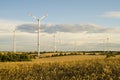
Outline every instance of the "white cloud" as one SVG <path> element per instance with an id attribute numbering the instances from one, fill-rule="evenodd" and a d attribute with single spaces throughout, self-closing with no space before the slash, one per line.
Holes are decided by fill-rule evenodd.
<path id="1" fill-rule="evenodd" d="M 109 42 L 114 46 L 110 46 L 111 49 L 114 50 L 119 50 L 120 44 L 120 38 L 119 32 L 120 32 L 118 28 L 106 28 L 102 26 L 94 24 L 89 23 L 89 24 L 54 24 L 49 24 L 51 23 L 41 26 L 41 27 L 43 31 L 41 33 L 40 40 L 41 50 L 44 51 L 53 50 L 54 48 L 54 44 L 53 46 L 54 40 L 53 35 L 56 31 L 56 40 L 57 49 L 62 50 L 75 50 L 75 48 L 78 50 L 102 50 L 103 48 L 103 40 L 104 40 L 108 37 L 110 37 L 110 41 Z M 10 51 L 12 50 L 13 42 L 13 34 L 11 31 L 13 28 L 14 30 L 14 25 L 20 25 L 27 24 L 30 22 L 14 21 L 16 22 L 12 21 L 0 20 L 0 32 L 4 32 L 5 33 L 0 33 L 0 46 L 1 50 Z M 21 28 L 25 31 L 24 32 L 22 31 L 16 32 L 16 39 L 17 47 L 17 51 L 33 51 L 37 50 L 37 35 L 38 34 L 29 32 L 33 30 L 33 28 L 29 28 L 24 28 L 25 26 Z M 34 28 L 35 24 L 33 24 L 33 26 Z M 18 27 L 17 29 L 19 30 Z"/>
<path id="2" fill-rule="evenodd" d="M 109 17 L 116 18 L 120 18 L 120 11 L 110 11 L 112 12 L 107 12 L 102 16 Z"/>
<path id="3" fill-rule="evenodd" d="M 118 33 L 120 32 L 118 29 L 120 28 L 105 28 L 105 27 L 94 24 L 88 23 L 90 24 L 55 24 L 57 25 L 53 24 L 55 25 L 49 24 L 47 24 L 41 25 L 41 32 L 50 33 L 63 32 L 78 33 L 84 32 L 89 33 L 103 33 L 107 32 L 111 33 L 109 32 Z M 31 24 L 21 24 L 23 25 L 19 25 L 17 28 L 17 30 L 22 31 L 20 32 L 24 32 L 35 33 L 35 32 L 37 29 L 37 25 Z"/>
<path id="4" fill-rule="evenodd" d="M 19 21 L 7 20 L 0 20 L 0 32 L 12 32 L 18 25 L 31 23 L 32 22 L 27 22 Z"/>

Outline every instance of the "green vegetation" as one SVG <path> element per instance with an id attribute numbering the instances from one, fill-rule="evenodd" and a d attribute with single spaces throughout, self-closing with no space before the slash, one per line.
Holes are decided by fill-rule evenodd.
<path id="1" fill-rule="evenodd" d="M 55 53 L 51 52 L 44 52 L 46 51 L 40 53 L 41 55 L 40 54 L 39 58 L 44 58 L 57 57 L 64 56 L 79 55 L 106 55 L 106 58 L 115 57 L 116 55 L 120 55 L 120 52 L 118 51 L 111 51 L 107 52 L 106 50 L 106 52 L 100 51 L 78 51 L 74 52 L 76 51 L 66 52 L 57 52 Z M 11 52 L 0 52 L 0 62 L 15 61 L 30 61 L 32 59 L 38 58 L 38 55 L 37 54 L 39 53 L 35 52 L 19 52 L 15 53 Z M 46 53 L 48 54 L 47 56 Z M 45 56 L 42 55 L 44 55 L 45 53 Z"/>
<path id="2" fill-rule="evenodd" d="M 71 52 L 73 51 L 69 52 L 59 52 L 53 53 L 55 52 L 51 53 L 48 54 L 52 54 L 44 57 L 40 57 L 40 58 L 44 58 L 55 57 L 65 56 L 76 55 L 106 55 L 106 58 L 115 57 L 116 55 L 120 55 L 120 52 L 118 51 L 79 51 L 73 52 L 75 51 Z M 44 53 L 46 52 L 42 53 L 42 54 L 46 54 Z"/>
<path id="3" fill-rule="evenodd" d="M 30 61 L 32 57 L 26 53 L 17 54 L 10 52 L 6 52 L 8 53 L 0 53 L 0 62 L 8 62 L 9 60 L 9 62 L 22 61 Z"/>
<path id="4" fill-rule="evenodd" d="M 110 51 L 111 52 L 106 53 L 106 58 L 115 57 L 116 55 L 116 54 Z"/>
<path id="5" fill-rule="evenodd" d="M 0 79 L 3 80 L 120 80 L 120 59 L 116 59 L 118 58 L 114 59 L 107 59 L 103 60 L 99 59 L 93 60 L 75 61 L 68 62 L 50 63 L 31 63 L 33 62 L 29 63 L 25 62 L 20 63 L 14 62 L 16 63 L 0 63 Z"/>
<path id="6" fill-rule="evenodd" d="M 62 53 L 60 53 L 51 55 L 50 57 L 54 57 L 63 56 L 76 55 L 82 55 L 80 53 L 72 52 L 67 54 L 65 53 L 60 52 Z"/>

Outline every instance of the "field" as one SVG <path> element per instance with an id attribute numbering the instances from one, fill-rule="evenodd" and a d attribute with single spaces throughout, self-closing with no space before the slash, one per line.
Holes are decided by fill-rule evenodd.
<path id="1" fill-rule="evenodd" d="M 69 56 L 62 56 L 58 57 L 46 58 L 38 59 L 34 59 L 33 62 L 39 62 L 43 63 L 56 62 L 62 62 L 75 61 L 79 61 L 90 60 L 103 59 L 107 56 L 103 55 L 71 55 Z"/>
<path id="2" fill-rule="evenodd" d="M 74 55 L 72 56 L 67 56 L 53 57 L 49 58 L 33 59 L 32 61 L 24 62 L 1 62 L 0 65 L 0 80 L 120 80 L 120 56 L 118 55 L 115 57 L 113 57 L 106 59 L 104 55 Z"/>

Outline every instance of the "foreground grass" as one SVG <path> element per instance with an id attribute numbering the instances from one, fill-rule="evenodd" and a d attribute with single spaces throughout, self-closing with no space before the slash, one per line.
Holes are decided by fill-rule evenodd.
<path id="1" fill-rule="evenodd" d="M 65 62 L 67 61 L 61 62 L 50 62 L 46 63 L 34 62 L 10 62 L 0 63 L 0 80 L 120 80 L 120 59 L 118 58 L 115 58 L 111 59 L 95 59 L 85 60 L 71 61 Z"/>

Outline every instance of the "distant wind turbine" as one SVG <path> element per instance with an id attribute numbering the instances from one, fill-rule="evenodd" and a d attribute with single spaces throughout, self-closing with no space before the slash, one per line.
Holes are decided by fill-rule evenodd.
<path id="1" fill-rule="evenodd" d="M 106 45 L 107 48 L 107 52 L 109 52 L 109 38 L 108 36 L 106 40 L 107 46 Z"/>
<path id="2" fill-rule="evenodd" d="M 13 31 L 13 52 L 16 53 L 16 27 Z"/>
<path id="3" fill-rule="evenodd" d="M 57 49 L 56 44 L 56 35 L 55 34 L 53 35 L 54 39 L 54 54 L 56 51 L 56 47 Z"/>

